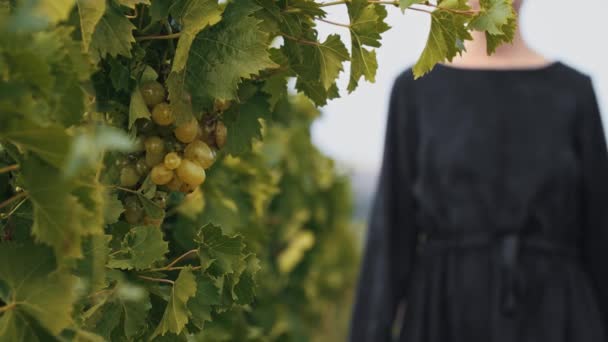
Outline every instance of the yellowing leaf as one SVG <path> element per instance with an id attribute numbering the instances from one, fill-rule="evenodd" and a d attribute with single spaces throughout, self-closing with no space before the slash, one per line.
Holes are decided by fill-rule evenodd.
<path id="1" fill-rule="evenodd" d="M 80 18 L 80 26 L 82 33 L 83 50 L 88 53 L 92 37 L 96 27 L 104 14 L 106 9 L 106 2 L 98 0 L 77 0 L 78 10 Z"/>

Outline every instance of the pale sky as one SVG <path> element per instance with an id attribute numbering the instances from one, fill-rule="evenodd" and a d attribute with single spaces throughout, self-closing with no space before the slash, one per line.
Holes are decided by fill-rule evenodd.
<path id="1" fill-rule="evenodd" d="M 360 82 L 359 88 L 351 94 L 347 94 L 348 66 L 338 82 L 343 97 L 333 101 L 323 108 L 324 115 L 313 127 L 313 140 L 326 153 L 337 160 L 353 167 L 357 173 L 372 174 L 377 172 L 381 160 L 388 99 L 393 80 L 400 72 L 414 63 L 424 46 L 428 32 L 429 20 L 425 13 L 414 12 L 403 14 L 398 8 L 389 7 L 387 21 L 392 28 L 383 35 L 382 46 L 377 52 L 379 66 L 375 83 Z M 608 0 L 527 0 L 522 16 L 522 27 L 524 35 L 531 45 L 551 59 L 559 60 L 593 76 L 598 97 L 601 103 L 605 125 L 608 124 L 608 38 L 608 25 L 604 15 L 608 12 Z M 322 38 L 331 33 L 340 33 L 346 45 L 350 45 L 349 33 L 344 28 L 324 24 L 318 28 Z M 348 23 L 348 18 L 344 6 L 327 7 L 329 14 L 327 19 L 338 22 Z"/>

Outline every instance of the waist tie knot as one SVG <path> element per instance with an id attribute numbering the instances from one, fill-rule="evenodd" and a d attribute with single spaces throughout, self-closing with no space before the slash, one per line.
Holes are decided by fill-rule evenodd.
<path id="1" fill-rule="evenodd" d="M 423 232 L 419 234 L 418 252 L 424 255 L 471 249 L 488 248 L 497 256 L 498 268 L 498 284 L 500 288 L 500 298 L 501 312 L 506 316 L 512 316 L 517 313 L 521 298 L 526 290 L 526 282 L 521 267 L 520 255 L 522 250 L 540 253 L 547 255 L 564 256 L 574 258 L 578 255 L 578 250 L 572 242 L 563 241 L 535 235 L 530 235 L 520 232 L 495 233 L 491 232 L 435 232 L 429 233 Z"/>

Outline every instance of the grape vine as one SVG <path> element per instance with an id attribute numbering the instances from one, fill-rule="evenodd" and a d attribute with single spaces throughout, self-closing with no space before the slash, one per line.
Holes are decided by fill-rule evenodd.
<path id="1" fill-rule="evenodd" d="M 489 54 L 501 43 L 513 40 L 515 20 L 510 0 L 480 0 L 480 10 L 473 10 L 466 0 L 334 1 L 322 3 L 309 0 L 233 0 L 223 3 L 213 0 L 0 0 L 0 261 L 0 341 L 241 341 L 342 340 L 356 271 L 357 249 L 350 222 L 350 197 L 347 179 L 311 143 L 310 126 L 320 112 L 315 108 L 340 95 L 336 80 L 350 62 L 348 93 L 355 90 L 362 78 L 373 83 L 377 67 L 375 49 L 381 46 L 381 34 L 390 28 L 384 21 L 390 6 L 432 16 L 428 42 L 413 70 L 419 78 L 439 62 L 451 59 L 462 52 L 472 30 L 486 32 Z M 349 49 L 337 33 L 320 39 L 315 26 L 321 21 L 351 34 Z M 327 6 L 345 6 L 350 22 L 338 23 L 324 12 Z"/>

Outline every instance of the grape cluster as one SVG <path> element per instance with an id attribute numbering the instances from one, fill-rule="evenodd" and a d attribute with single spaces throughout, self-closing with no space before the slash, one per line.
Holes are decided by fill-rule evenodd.
<path id="1" fill-rule="evenodd" d="M 216 102 L 212 115 L 204 116 L 200 122 L 194 118 L 188 122 L 176 125 L 172 108 L 167 101 L 165 88 L 158 81 L 151 81 L 141 85 L 140 90 L 145 103 L 151 110 L 151 120 L 137 120 L 136 125 L 138 137 L 142 143 L 141 152 L 132 154 L 124 161 L 120 161 L 120 186 L 133 189 L 149 175 L 150 181 L 158 186 L 164 187 L 166 191 L 177 191 L 185 193 L 190 193 L 205 182 L 206 176 L 205 170 L 212 166 L 216 158 L 217 150 L 223 147 L 226 142 L 227 130 L 225 125 L 217 119 L 218 114 L 228 108 L 229 102 Z M 142 213 L 138 201 L 134 198 L 126 197 L 125 202 L 125 217 L 128 222 L 140 222 Z"/>

